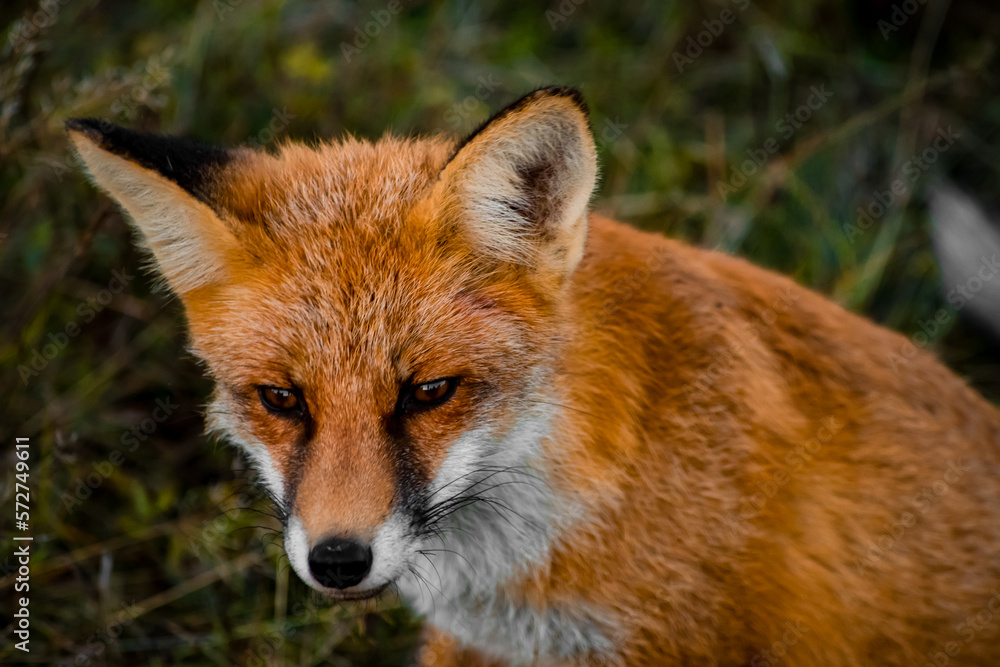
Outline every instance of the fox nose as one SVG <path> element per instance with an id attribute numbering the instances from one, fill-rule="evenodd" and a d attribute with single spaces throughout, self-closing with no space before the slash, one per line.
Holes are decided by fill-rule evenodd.
<path id="1" fill-rule="evenodd" d="M 309 552 L 308 563 L 311 574 L 321 584 L 329 588 L 343 589 L 356 585 L 362 581 L 369 572 L 372 562 L 372 552 L 370 547 L 356 540 L 335 537 L 329 538 L 318 544 Z"/>

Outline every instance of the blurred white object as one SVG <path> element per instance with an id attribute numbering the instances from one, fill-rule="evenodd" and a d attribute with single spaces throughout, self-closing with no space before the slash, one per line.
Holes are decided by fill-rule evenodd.
<path id="1" fill-rule="evenodd" d="M 958 286 L 963 297 L 952 302 L 987 327 L 994 336 L 1000 339 L 1000 270 L 996 267 L 1000 256 L 1000 230 L 977 201 L 947 181 L 930 188 L 928 195 L 929 209 L 933 224 L 933 244 L 941 269 L 945 294 L 953 293 Z"/>

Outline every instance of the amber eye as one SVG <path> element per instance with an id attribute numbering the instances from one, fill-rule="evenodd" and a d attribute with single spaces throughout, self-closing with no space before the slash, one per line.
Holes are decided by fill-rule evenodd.
<path id="1" fill-rule="evenodd" d="M 447 401 L 453 395 L 458 383 L 457 378 L 444 378 L 421 384 L 414 386 L 411 395 L 410 406 L 416 408 L 427 408 L 439 405 Z"/>
<path id="2" fill-rule="evenodd" d="M 268 386 L 262 386 L 258 388 L 258 393 L 261 401 L 265 408 L 274 413 L 289 413 L 301 411 L 302 407 L 302 401 L 297 390 Z"/>

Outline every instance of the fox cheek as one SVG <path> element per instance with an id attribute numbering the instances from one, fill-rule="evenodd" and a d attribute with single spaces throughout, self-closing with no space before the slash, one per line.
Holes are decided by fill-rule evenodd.
<path id="1" fill-rule="evenodd" d="M 267 488 L 279 505 L 283 505 L 285 498 L 285 482 L 284 477 L 274 462 L 266 447 L 250 449 L 244 446 L 243 449 Z"/>
<path id="2" fill-rule="evenodd" d="M 280 460 L 277 453 L 263 443 L 268 439 L 258 437 L 246 416 L 242 415 L 240 410 L 225 400 L 217 393 L 217 399 L 208 413 L 208 433 L 223 437 L 243 452 L 266 489 L 281 509 L 285 509 L 287 491 L 285 481 L 286 475 L 278 464 Z"/>

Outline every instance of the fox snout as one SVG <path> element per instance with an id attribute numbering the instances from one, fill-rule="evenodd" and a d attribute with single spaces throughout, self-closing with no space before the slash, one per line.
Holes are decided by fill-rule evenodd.
<path id="1" fill-rule="evenodd" d="M 293 567 L 299 576 L 312 587 L 341 599 L 361 599 L 376 596 L 399 576 L 402 568 L 407 540 L 406 524 L 393 516 L 374 530 L 361 534 L 338 530 L 319 534 L 308 532 L 299 516 L 291 516 L 286 527 L 285 546 Z"/>
<path id="2" fill-rule="evenodd" d="M 289 517 L 285 544 L 296 572 L 313 587 L 343 597 L 372 595 L 384 588 L 397 574 L 396 560 L 398 556 L 387 544 L 399 544 L 402 531 L 395 530 L 394 508 L 403 494 L 399 488 L 397 470 L 384 451 L 385 444 L 359 437 L 350 439 L 356 446 L 339 446 L 325 438 L 314 439 L 300 469 L 292 474 L 298 479 L 288 498 Z"/>

